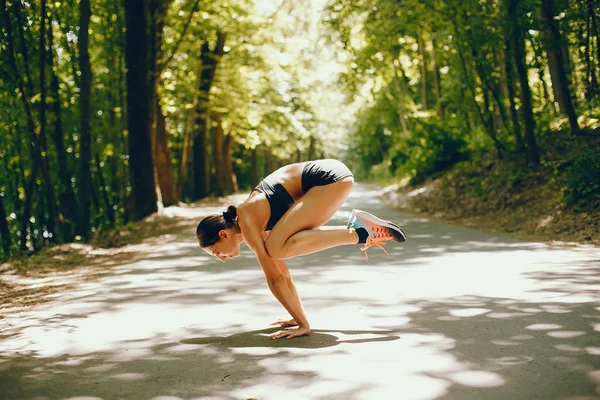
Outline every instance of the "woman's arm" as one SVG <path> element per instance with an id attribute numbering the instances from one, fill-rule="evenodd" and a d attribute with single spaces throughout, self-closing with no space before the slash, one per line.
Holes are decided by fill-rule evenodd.
<path id="1" fill-rule="evenodd" d="M 272 293 L 290 314 L 298 325 L 298 329 L 284 330 L 271 336 L 275 339 L 285 337 L 289 338 L 306 335 L 310 334 L 310 326 L 306 316 L 292 279 L 286 264 L 280 260 L 276 260 L 267 255 L 265 256 L 257 254 L 257 258 L 265 273 L 268 285 Z M 278 272 L 274 273 L 270 272 L 273 268 L 277 268 Z"/>
<path id="2" fill-rule="evenodd" d="M 245 242 L 256 255 L 259 263 L 264 271 L 267 282 L 270 289 L 273 294 L 295 320 L 299 326 L 299 328 L 278 332 L 270 337 L 275 339 L 285 337 L 289 338 L 306 335 L 310 334 L 310 326 L 305 314 L 299 297 L 287 266 L 282 260 L 276 260 L 269 256 L 265 248 L 264 241 L 263 232 L 257 224 L 247 218 L 240 218 L 239 222 Z"/>

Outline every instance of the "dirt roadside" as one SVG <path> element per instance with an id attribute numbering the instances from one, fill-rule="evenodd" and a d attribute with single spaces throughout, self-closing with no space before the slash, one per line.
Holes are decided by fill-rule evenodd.
<path id="1" fill-rule="evenodd" d="M 227 205 L 240 203 L 248 194 L 239 194 L 221 198 L 212 198 L 194 203 L 168 207 L 138 223 L 132 224 L 123 229 L 96 234 L 89 243 L 69 243 L 46 248 L 33 255 L 19 257 L 0 265 L 0 321 L 6 315 L 58 297 L 72 286 L 110 273 L 111 267 L 134 262 L 143 259 L 158 244 L 187 240 L 194 236 L 197 223 L 205 215 L 222 212 Z"/>
<path id="2" fill-rule="evenodd" d="M 500 208 L 482 203 L 475 204 L 476 200 L 461 195 L 455 188 L 441 189 L 438 181 L 430 181 L 417 188 L 409 188 L 398 185 L 391 185 L 382 189 L 380 196 L 387 205 L 407 213 L 454 225 L 463 226 L 527 241 L 544 243 L 552 246 L 571 247 L 600 247 L 600 210 L 593 212 L 579 212 L 561 207 L 550 194 L 531 191 L 530 198 L 515 199 L 521 206 Z"/>

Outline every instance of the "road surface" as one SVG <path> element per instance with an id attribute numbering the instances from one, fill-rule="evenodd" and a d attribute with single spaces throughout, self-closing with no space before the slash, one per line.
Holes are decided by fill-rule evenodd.
<path id="1" fill-rule="evenodd" d="M 245 246 L 239 258 L 223 263 L 199 251 L 193 232 L 154 246 L 146 258 L 112 267 L 106 275 L 80 283 L 48 303 L 5 316 L 0 341 L 0 399 L 312 399 L 477 399 L 558 399 L 581 400 L 600 399 L 600 256 L 597 249 L 565 249 L 517 240 L 435 222 L 384 207 L 371 186 L 357 185 L 350 198 L 330 223 L 344 226 L 352 208 L 360 208 L 402 224 L 409 238 L 405 244 L 388 243 L 389 257 L 377 248 L 369 249 L 369 262 L 355 246 L 341 247 L 288 261 L 314 332 L 310 337 L 287 340 L 269 341 L 270 323 L 287 315 L 269 292 L 260 267 Z"/>

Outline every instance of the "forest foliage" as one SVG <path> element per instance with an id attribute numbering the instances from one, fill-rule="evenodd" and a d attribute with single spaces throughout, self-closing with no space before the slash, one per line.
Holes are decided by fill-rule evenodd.
<path id="1" fill-rule="evenodd" d="M 359 179 L 408 179 L 418 183 L 461 162 L 475 162 L 484 155 L 515 164 L 515 171 L 550 167 L 564 182 L 564 201 L 592 205 L 600 194 L 599 158 L 595 140 L 600 123 L 600 64 L 599 3 L 589 0 L 382 0 L 278 1 L 222 0 L 211 1 L 155 0 L 91 1 L 2 0 L 0 26 L 0 229 L 3 257 L 36 250 L 53 243 L 89 240 L 92 235 L 145 218 L 162 207 L 252 188 L 263 175 L 286 163 L 322 157 L 342 158 L 350 164 Z M 545 158 L 547 148 L 559 148 L 567 139 L 569 156 Z"/>

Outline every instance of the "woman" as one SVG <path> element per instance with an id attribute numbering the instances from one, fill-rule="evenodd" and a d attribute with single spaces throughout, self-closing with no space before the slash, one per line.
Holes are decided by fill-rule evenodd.
<path id="1" fill-rule="evenodd" d="M 354 210 L 347 226 L 321 228 L 343 204 L 351 190 L 354 182 L 352 172 L 340 161 L 329 159 L 287 165 L 275 171 L 258 184 L 245 201 L 237 207 L 231 206 L 221 215 L 212 215 L 205 218 L 197 225 L 197 236 L 201 249 L 223 261 L 238 256 L 240 252 L 240 245 L 243 241 L 255 254 L 265 274 L 271 292 L 294 319 L 274 323 L 282 328 L 294 326 L 299 328 L 283 330 L 271 335 L 272 339 L 297 337 L 310 334 L 310 327 L 287 267 L 283 260 L 319 251 L 340 245 L 363 244 L 362 251 L 372 246 L 382 247 L 388 240 L 404 243 L 406 236 L 398 225 L 380 219 L 364 211 Z"/>

